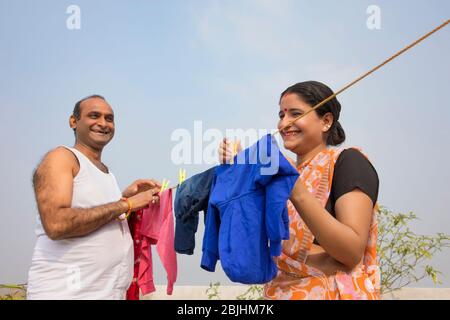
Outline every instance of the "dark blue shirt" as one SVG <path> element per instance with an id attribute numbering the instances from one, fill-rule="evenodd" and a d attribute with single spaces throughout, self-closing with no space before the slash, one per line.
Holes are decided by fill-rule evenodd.
<path id="1" fill-rule="evenodd" d="M 215 167 L 203 172 L 195 175 L 183 182 L 177 189 L 174 205 L 176 223 L 175 228 L 175 236 L 174 243 L 176 253 L 192 255 L 195 247 L 195 234 L 197 230 L 199 217 L 199 212 L 203 211 L 206 215 L 209 199 L 209 197 L 212 181 L 215 174 Z"/>

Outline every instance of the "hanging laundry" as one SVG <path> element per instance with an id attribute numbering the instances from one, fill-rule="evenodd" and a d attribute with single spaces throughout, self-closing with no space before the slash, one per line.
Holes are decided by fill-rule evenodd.
<path id="1" fill-rule="evenodd" d="M 208 213 L 206 219 L 206 227 L 203 242 L 201 267 L 208 271 L 214 271 L 218 259 L 220 259 L 222 268 L 232 281 L 248 284 L 266 283 L 275 277 L 277 269 L 272 257 L 279 256 L 281 252 L 281 241 L 289 238 L 289 223 L 287 207 L 287 201 L 298 176 L 298 172 L 281 153 L 274 138 L 270 134 L 265 136 L 252 146 L 235 156 L 233 165 L 224 164 L 216 168 L 209 199 Z"/>
<path id="2" fill-rule="evenodd" d="M 127 293 L 127 299 L 134 300 L 139 299 L 139 288 L 144 296 L 155 291 L 155 287 L 153 279 L 153 265 L 152 260 L 151 245 L 156 245 L 156 249 L 167 274 L 168 283 L 167 288 L 167 294 L 171 295 L 173 291 L 173 286 L 176 280 L 177 274 L 177 265 L 176 254 L 174 248 L 174 227 L 172 203 L 172 190 L 169 189 L 161 193 L 159 203 L 150 204 L 148 208 L 138 211 L 136 215 L 136 220 L 132 220 L 134 224 L 133 229 L 135 232 L 133 233 L 135 244 L 139 246 L 135 248 L 135 257 L 137 257 L 135 264 L 135 278 Z"/>
<path id="3" fill-rule="evenodd" d="M 141 244 L 142 240 L 141 230 L 141 225 L 143 210 L 139 210 L 131 215 L 128 222 L 130 230 L 131 235 L 133 240 L 134 254 L 134 274 L 132 282 L 126 293 L 126 300 L 139 300 L 139 287 L 137 282 L 139 271 L 139 265 L 142 248 Z"/>
<path id="4" fill-rule="evenodd" d="M 192 255 L 195 247 L 195 234 L 197 230 L 199 218 L 199 214 L 202 210 L 206 216 L 211 186 L 215 171 L 215 167 L 207 170 L 201 173 L 197 174 L 186 180 L 181 184 L 179 186 L 176 193 L 174 204 L 176 222 L 175 231 L 175 249 L 177 253 Z"/>

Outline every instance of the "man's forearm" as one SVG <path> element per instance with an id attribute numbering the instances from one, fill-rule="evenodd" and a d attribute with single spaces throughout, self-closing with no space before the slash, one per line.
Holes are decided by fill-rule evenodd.
<path id="1" fill-rule="evenodd" d="M 53 227 L 50 237 L 54 240 L 58 240 L 86 235 L 115 219 L 128 210 L 128 204 L 122 200 L 115 202 L 87 209 L 81 208 L 66 208 L 60 209 L 55 213 L 60 217 Z"/>

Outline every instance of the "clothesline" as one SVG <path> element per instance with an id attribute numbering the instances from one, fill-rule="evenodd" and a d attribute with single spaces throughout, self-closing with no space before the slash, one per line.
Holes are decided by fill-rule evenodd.
<path id="1" fill-rule="evenodd" d="M 338 95 L 358 82 L 369 75 L 385 65 L 400 55 L 416 45 L 434 33 L 446 26 L 450 21 L 449 19 L 442 24 L 409 45 L 392 56 L 371 70 L 359 77 L 355 80 L 345 86 L 332 95 L 322 101 L 311 108 L 311 109 L 290 121 L 287 125 L 276 131 L 272 134 L 274 135 L 278 133 L 286 128 L 290 126 L 296 121 L 304 117 L 313 111 L 329 101 L 334 98 Z"/>
<path id="2" fill-rule="evenodd" d="M 300 119 L 306 116 L 310 113 L 326 103 L 355 84 L 371 74 L 393 60 L 405 52 L 421 42 L 439 30 L 443 28 L 450 23 L 450 18 L 434 29 L 418 39 L 378 65 L 372 69 L 351 82 L 330 96 L 314 106 L 306 112 L 296 117 L 292 120 L 285 126 L 275 131 L 272 135 L 276 135 L 286 128 L 290 126 L 295 122 Z M 178 188 L 185 179 L 185 170 L 183 176 L 180 170 L 179 177 L 179 182 L 176 186 L 168 187 L 168 180 L 166 186 L 162 191 L 169 189 L 174 189 Z M 234 154 L 236 154 L 236 145 L 233 144 Z"/>

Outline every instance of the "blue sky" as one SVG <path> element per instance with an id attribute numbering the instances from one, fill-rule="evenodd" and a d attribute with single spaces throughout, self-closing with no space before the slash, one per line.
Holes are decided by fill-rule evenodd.
<path id="1" fill-rule="evenodd" d="M 47 151 L 61 144 L 73 145 L 73 134 L 68 125 L 68 118 L 76 101 L 92 93 L 102 94 L 108 99 L 116 114 L 116 136 L 104 152 L 103 159 L 115 174 L 122 188 L 136 178 L 147 177 L 176 179 L 179 167 L 171 162 L 170 156 L 174 143 L 170 138 L 175 129 L 183 128 L 193 132 L 194 120 L 202 121 L 204 129 L 270 129 L 276 127 L 278 96 L 286 87 L 296 82 L 313 79 L 324 82 L 336 90 L 449 18 L 450 3 L 444 0 L 418 1 L 324 1 L 279 1 L 263 0 L 223 1 L 206 0 L 200 1 L 12 1 L 0 0 L 0 146 L 3 151 L 0 160 L 0 173 L 3 181 L 0 194 L 3 222 L 0 226 L 0 283 L 25 282 L 33 248 L 36 207 L 31 185 L 31 172 Z M 346 146 L 361 146 L 377 168 L 380 178 L 379 202 L 395 211 L 414 211 L 421 219 L 411 227 L 418 233 L 431 234 L 438 232 L 450 233 L 450 219 L 448 203 L 450 171 L 446 162 L 450 157 L 450 110 L 448 100 L 450 65 L 450 27 L 447 27 L 340 96 L 342 106 L 341 121 L 348 137 Z M 196 254 L 191 257 L 180 256 L 179 284 L 208 285 L 210 281 L 227 282 L 223 272 L 207 273 L 199 268 L 202 227 L 199 229 Z M 81 8 L 81 30 L 68 30 L 66 8 L 73 3 Z M 369 30 L 366 25 L 368 5 L 378 5 L 381 10 L 381 30 Z M 445 275 L 442 287 L 450 286 L 450 261 L 448 253 L 435 256 L 433 262 Z M 188 176 L 210 167 L 204 165 L 186 165 Z M 161 267 L 156 267 L 156 279 L 163 285 L 165 277 Z M 420 286 L 433 286 L 429 280 L 420 282 Z"/>

